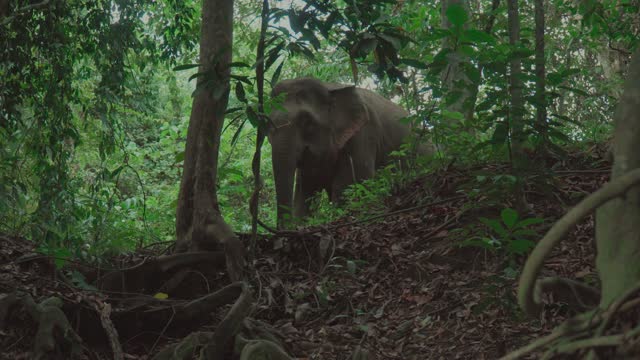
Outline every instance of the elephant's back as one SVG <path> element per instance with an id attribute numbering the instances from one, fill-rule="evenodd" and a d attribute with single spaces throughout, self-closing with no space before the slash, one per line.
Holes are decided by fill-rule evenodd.
<path id="1" fill-rule="evenodd" d="M 366 89 L 357 88 L 358 93 L 363 99 L 363 100 L 370 110 L 385 117 L 385 120 L 398 120 L 409 115 L 409 114 L 405 109 L 377 93 Z"/>

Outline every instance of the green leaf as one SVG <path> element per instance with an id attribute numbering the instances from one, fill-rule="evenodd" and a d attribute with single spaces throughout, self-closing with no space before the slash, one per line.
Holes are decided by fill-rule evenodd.
<path id="1" fill-rule="evenodd" d="M 234 146 L 239 138 L 239 136 L 241 133 L 243 128 L 247 121 L 247 118 L 244 118 L 240 125 L 238 127 L 232 138 L 231 145 Z"/>
<path id="2" fill-rule="evenodd" d="M 185 65 L 180 65 L 173 68 L 173 71 L 180 71 L 190 69 L 201 66 L 203 64 L 183 64 Z"/>
<path id="3" fill-rule="evenodd" d="M 463 241 L 460 246 L 471 246 L 478 247 L 492 251 L 498 250 L 497 249 L 498 244 L 494 241 L 492 239 L 486 238 L 471 238 L 473 239 L 468 239 Z"/>
<path id="4" fill-rule="evenodd" d="M 116 178 L 121 171 L 123 170 L 125 166 L 123 165 L 121 165 L 111 172 L 110 177 L 112 178 Z"/>
<path id="5" fill-rule="evenodd" d="M 183 151 L 182 151 L 175 154 L 175 163 L 180 163 L 184 160 L 185 156 L 185 152 Z"/>
<path id="6" fill-rule="evenodd" d="M 567 86 L 561 86 L 563 85 L 557 87 L 563 89 L 564 89 L 579 95 L 587 97 L 591 95 L 590 94 L 583 90 Z"/>
<path id="7" fill-rule="evenodd" d="M 520 238 L 529 237 L 536 237 L 540 235 L 535 231 L 530 229 L 520 229 L 513 232 L 514 237 Z"/>
<path id="8" fill-rule="evenodd" d="M 464 67 L 464 72 L 469 79 L 470 80 L 475 84 L 479 84 L 481 80 L 481 74 L 479 70 L 473 65 L 467 63 Z M 477 87 L 472 87 L 475 88 Z"/>
<path id="9" fill-rule="evenodd" d="M 321 48 L 321 44 L 313 32 L 307 29 L 302 29 L 301 32 L 304 35 L 300 38 L 307 41 L 317 50 Z"/>
<path id="10" fill-rule="evenodd" d="M 397 37 L 386 34 L 378 34 L 378 37 L 391 44 L 396 51 L 401 49 L 402 48 L 401 43 L 401 39 L 397 38 Z"/>
<path id="11" fill-rule="evenodd" d="M 249 121 L 255 129 L 256 128 L 260 125 L 260 120 L 258 115 L 255 111 L 251 106 L 247 106 L 246 109 L 246 113 Z"/>
<path id="12" fill-rule="evenodd" d="M 281 74 L 282 69 L 285 62 L 283 61 L 281 61 L 281 62 L 278 66 L 274 72 L 272 76 L 271 82 L 271 86 L 275 86 L 277 83 Z"/>
<path id="13" fill-rule="evenodd" d="M 443 118 L 445 118 L 457 120 L 464 120 L 464 116 L 463 114 L 459 112 L 446 110 L 442 110 L 442 114 Z"/>
<path id="14" fill-rule="evenodd" d="M 235 108 L 230 108 L 225 111 L 225 114 L 231 114 L 244 109 L 244 107 L 233 107 Z"/>
<path id="15" fill-rule="evenodd" d="M 468 20 L 468 16 L 466 11 L 462 5 L 458 4 L 452 4 L 448 6 L 446 12 L 446 16 L 449 21 L 455 26 L 461 26 L 465 24 Z"/>
<path id="16" fill-rule="evenodd" d="M 490 219 L 482 217 L 478 219 L 485 225 L 491 229 L 499 235 L 500 237 L 505 238 L 507 237 L 508 233 L 505 228 L 504 228 L 500 222 L 494 219 Z"/>
<path id="17" fill-rule="evenodd" d="M 491 35 L 483 31 L 478 30 L 474 29 L 467 29 L 469 30 L 465 30 L 463 34 L 464 38 L 474 43 L 486 43 L 491 44 L 495 43 L 495 38 Z"/>
<path id="18" fill-rule="evenodd" d="M 192 81 L 192 80 L 197 78 L 200 77 L 204 77 L 211 73 L 208 71 L 204 71 L 206 72 L 198 72 L 192 75 L 188 78 L 188 81 Z"/>
<path id="19" fill-rule="evenodd" d="M 402 59 L 401 58 L 400 63 L 410 66 L 414 68 L 421 69 L 426 69 L 430 66 L 429 65 L 419 60 L 413 59 Z"/>
<path id="20" fill-rule="evenodd" d="M 252 82 L 250 81 L 248 76 L 238 75 L 231 74 L 230 76 L 231 78 L 236 80 L 241 81 L 251 86 L 252 84 Z"/>
<path id="21" fill-rule="evenodd" d="M 238 100 L 239 101 L 243 103 L 247 103 L 246 95 L 242 82 L 237 82 L 236 84 L 235 91 L 236 97 Z"/>
<path id="22" fill-rule="evenodd" d="M 516 224 L 516 228 L 521 228 L 533 225 L 539 224 L 544 222 L 544 219 L 540 218 L 528 218 L 520 221 Z"/>
<path id="23" fill-rule="evenodd" d="M 57 269 L 59 269 L 63 268 L 67 261 L 71 256 L 72 255 L 70 250 L 66 248 L 56 248 L 53 252 L 53 256 L 55 257 L 54 262 Z"/>
<path id="24" fill-rule="evenodd" d="M 514 227 L 518 220 L 518 214 L 515 210 L 510 208 L 506 208 L 501 211 L 501 218 L 504 223 L 507 227 L 507 228 L 511 229 Z"/>
<path id="25" fill-rule="evenodd" d="M 526 254 L 527 252 L 535 246 L 535 244 L 533 241 L 521 239 L 517 239 L 509 242 L 507 246 L 507 250 L 512 253 L 520 255 Z"/>
<path id="26" fill-rule="evenodd" d="M 280 53 L 283 48 L 284 48 L 286 44 L 285 41 L 280 41 L 276 46 L 269 50 L 266 61 L 265 62 L 265 71 L 269 69 L 272 65 L 278 58 L 281 54 Z"/>

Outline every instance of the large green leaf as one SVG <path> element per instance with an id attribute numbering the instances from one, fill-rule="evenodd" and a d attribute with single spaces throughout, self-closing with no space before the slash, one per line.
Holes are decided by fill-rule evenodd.
<path id="1" fill-rule="evenodd" d="M 477 44 L 478 43 L 486 43 L 491 44 L 495 43 L 495 38 L 491 35 L 483 31 L 478 30 L 474 29 L 468 29 L 463 32 L 463 37 L 467 40 Z"/>
<path id="2" fill-rule="evenodd" d="M 448 6 L 446 12 L 446 16 L 449 21 L 455 26 L 461 26 L 466 23 L 468 19 L 468 15 L 466 11 L 462 5 L 458 4 L 452 4 Z"/>
<path id="3" fill-rule="evenodd" d="M 514 228 L 518 220 L 518 213 L 514 210 L 510 208 L 506 208 L 501 211 L 501 218 L 505 225 L 510 229 Z"/>
<path id="4" fill-rule="evenodd" d="M 525 254 L 535 246 L 535 244 L 533 241 L 522 239 L 517 239 L 509 242 L 507 246 L 508 251 L 512 253 L 520 255 L 524 255 Z"/>
<path id="5" fill-rule="evenodd" d="M 500 221 L 494 219 L 490 219 L 482 217 L 478 218 L 482 223 L 488 227 L 500 236 L 500 237 L 505 238 L 509 235 L 507 231 L 503 226 Z"/>
<path id="6" fill-rule="evenodd" d="M 246 93 L 242 84 L 242 82 L 238 81 L 236 84 L 235 91 L 236 97 L 240 102 L 247 103 Z"/>

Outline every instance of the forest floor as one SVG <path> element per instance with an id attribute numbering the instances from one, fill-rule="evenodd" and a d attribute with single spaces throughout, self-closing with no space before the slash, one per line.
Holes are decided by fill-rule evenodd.
<path id="1" fill-rule="evenodd" d="M 251 317 L 272 325 L 284 339 L 285 349 L 298 359 L 351 359 L 356 348 L 367 349 L 371 359 L 495 359 L 547 333 L 572 314 L 561 304 L 547 305 L 539 319 L 525 319 L 518 310 L 515 298 L 517 278 L 508 268 L 520 269 L 525 258 L 515 256 L 510 263 L 504 254 L 472 246 L 461 246 L 463 241 L 491 234 L 478 218 L 499 219 L 501 210 L 513 206 L 508 189 L 486 183 L 507 170 L 506 166 L 493 164 L 474 168 L 450 167 L 419 179 L 386 200 L 386 207 L 395 213 L 367 222 L 355 222 L 345 219 L 295 235 L 266 236 L 258 242 L 258 255 L 247 276 L 251 284 L 256 305 Z M 82 280 L 69 271 L 66 278 L 83 286 L 73 287 L 59 275 L 51 259 L 28 257 L 35 252 L 34 245 L 22 239 L 0 236 L 0 296 L 21 289 L 38 302 L 53 295 L 64 300 L 63 308 L 72 326 L 83 340 L 83 359 L 112 359 L 113 355 L 104 334 L 87 331 L 87 322 L 100 322 L 100 304 L 115 303 L 124 296 L 141 296 L 129 294 L 106 294 L 89 290 Z M 533 177 L 525 188 L 532 215 L 546 220 L 533 229 L 541 235 L 573 205 L 607 181 L 610 165 L 603 161 L 601 148 L 587 152 L 573 153 L 564 158 L 541 159 L 553 173 Z M 597 279 L 595 268 L 594 221 L 592 216 L 578 225 L 545 264 L 543 274 L 561 276 L 591 283 Z M 28 359 L 38 326 L 35 321 L 22 311 L 0 315 L 0 359 Z M 146 359 L 179 338 L 171 323 L 157 325 L 156 330 L 137 333 L 118 327 L 122 323 L 115 320 L 125 359 Z M 228 283 L 224 271 L 205 278 L 199 271 L 191 281 L 202 282 L 196 287 L 214 290 Z M 160 251 L 153 248 L 118 257 L 118 265 L 135 264 Z M 214 327 L 221 314 L 214 313 L 208 321 L 184 332 Z M 78 265 L 75 270 L 84 269 L 87 265 Z M 179 295 L 169 294 L 168 300 Z"/>

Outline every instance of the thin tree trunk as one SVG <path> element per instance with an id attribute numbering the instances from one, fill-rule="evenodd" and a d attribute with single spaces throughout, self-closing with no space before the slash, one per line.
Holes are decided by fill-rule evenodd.
<path id="1" fill-rule="evenodd" d="M 512 56 L 510 63 L 510 75 L 509 79 L 510 89 L 509 88 L 511 102 L 510 107 L 509 116 L 512 139 L 512 149 L 514 158 L 521 156 L 523 125 L 523 113 L 524 101 L 522 88 L 523 88 L 522 82 L 520 78 L 521 74 L 521 59 L 516 56 Z M 517 46 L 520 40 L 520 28 L 518 4 L 518 0 L 508 0 L 508 20 L 509 42 L 512 47 Z"/>
<path id="2" fill-rule="evenodd" d="M 640 190 L 637 186 L 630 190 L 622 197 L 612 200 L 598 210 L 596 216 L 596 236 L 597 254 L 596 263 L 602 287 L 600 308 L 606 308 L 619 296 L 637 285 L 640 281 L 640 264 L 638 260 L 640 252 Z M 640 50 L 636 52 L 630 65 L 622 96 L 615 113 L 614 148 L 614 163 L 612 171 L 612 179 L 617 178 L 632 170 L 640 168 L 640 109 Z"/>
<path id="3" fill-rule="evenodd" d="M 252 218 L 252 235 L 250 245 L 250 256 L 253 258 L 255 254 L 255 248 L 257 240 L 257 230 L 259 211 L 259 196 L 262 185 L 261 172 L 261 151 L 265 137 L 264 128 L 258 125 L 256 143 L 256 147 L 252 163 L 252 168 L 254 179 L 254 190 L 250 202 L 250 207 Z M 260 36 L 257 48 L 256 81 L 257 85 L 258 105 L 258 113 L 261 119 L 264 119 L 264 82 L 265 60 L 265 41 L 269 18 L 269 5 L 268 0 L 263 0 L 261 19 L 261 27 Z"/>
<path id="4" fill-rule="evenodd" d="M 229 79 L 232 54 L 233 0 L 203 0 L 200 54 L 201 72 L 208 72 L 208 76 L 199 78 L 199 90 L 194 98 L 187 136 L 183 174 L 181 183 L 176 215 L 177 251 L 219 249 L 222 244 L 227 257 L 227 267 L 232 280 L 239 280 L 244 262 L 244 250 L 242 244 L 221 216 L 216 191 L 217 166 L 221 132 L 229 95 Z"/>
<path id="5" fill-rule="evenodd" d="M 548 141 L 547 130 L 547 104 L 545 90 L 546 86 L 545 59 L 545 43 L 544 39 L 545 31 L 545 23 L 544 0 L 535 0 L 535 63 L 536 85 L 536 123 L 543 138 L 543 146 Z"/>
<path id="6" fill-rule="evenodd" d="M 511 137 L 510 138 L 511 162 L 514 173 L 518 180 L 515 191 L 516 203 L 516 208 L 519 213 L 524 214 L 528 212 L 528 209 L 524 195 L 523 186 L 523 180 L 525 164 L 525 157 L 523 151 L 523 142 L 525 141 L 523 117 L 524 109 L 523 84 L 520 78 L 521 74 L 521 59 L 517 56 L 512 56 L 510 62 L 510 76 L 509 80 L 510 86 L 509 90 L 510 96 L 509 124 Z M 518 0 L 507 0 L 508 10 L 508 20 L 509 42 L 513 49 L 519 45 L 520 37 L 520 28 Z"/>

